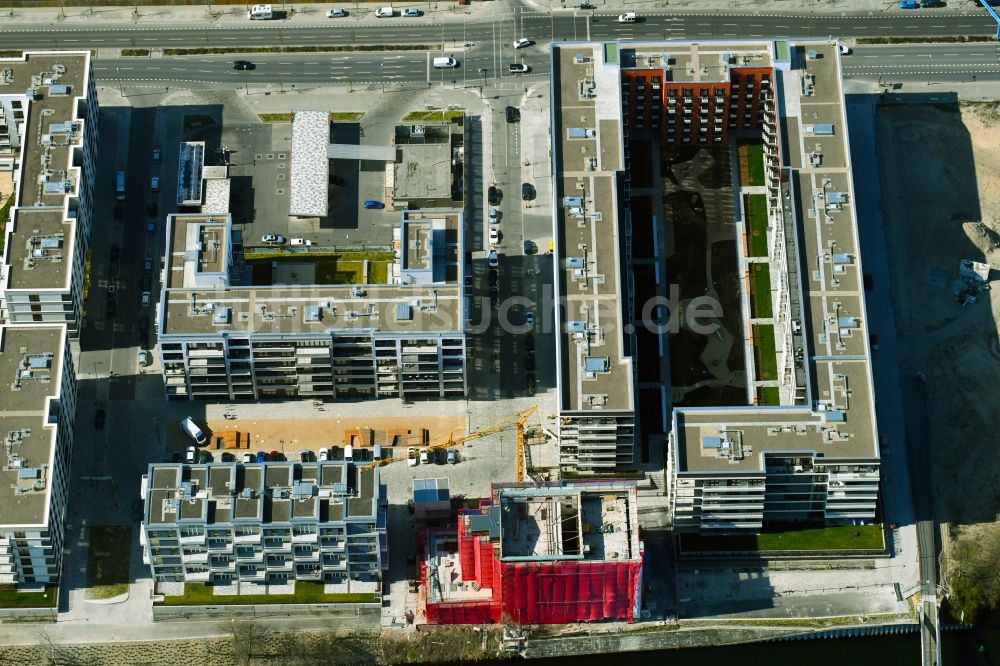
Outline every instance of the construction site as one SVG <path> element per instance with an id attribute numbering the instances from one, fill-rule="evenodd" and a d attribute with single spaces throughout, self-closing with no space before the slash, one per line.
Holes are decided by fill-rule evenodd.
<path id="1" fill-rule="evenodd" d="M 977 541 L 981 537 L 979 525 L 995 521 L 1000 504 L 1000 466 L 993 447 L 979 445 L 983 433 L 995 432 L 1000 426 L 995 405 L 1000 398 L 995 380 L 1000 356 L 997 321 L 1000 314 L 1000 294 L 988 289 L 990 275 L 1000 260 L 1000 121 L 996 102 L 951 104 L 882 104 L 877 107 L 878 150 L 891 282 L 891 300 L 896 323 L 901 383 L 918 376 L 926 396 L 928 440 L 935 517 L 941 525 L 946 558 L 951 536 Z"/>

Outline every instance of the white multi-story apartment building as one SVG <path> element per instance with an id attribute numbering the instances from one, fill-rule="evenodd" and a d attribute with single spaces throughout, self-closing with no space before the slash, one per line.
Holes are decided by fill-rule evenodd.
<path id="1" fill-rule="evenodd" d="M 318 581 L 345 586 L 346 591 L 379 593 L 383 568 L 388 567 L 386 529 L 387 496 L 377 467 L 365 467 L 341 460 L 326 462 L 293 462 L 183 464 L 153 464 L 143 477 L 141 494 L 145 502 L 141 538 L 144 562 L 149 565 L 156 582 L 200 582 L 226 584 L 238 581 L 275 584 L 293 580 Z"/>
<path id="2" fill-rule="evenodd" d="M 157 307 L 158 339 L 167 398 L 175 399 L 227 400 L 305 397 L 320 399 L 400 397 L 409 398 L 462 397 L 466 392 L 466 362 L 464 254 L 461 250 L 462 214 L 455 211 L 405 211 L 402 216 L 398 264 L 393 265 L 390 283 L 322 286 L 309 277 L 318 270 L 304 247 L 301 261 L 268 262 L 270 286 L 242 286 L 238 258 L 243 248 L 234 243 L 229 215 L 184 214 L 168 216 L 163 289 Z"/>
<path id="3" fill-rule="evenodd" d="M 93 217 L 98 106 L 89 53 L 60 52 L 56 53 L 27 53 L 16 59 L 0 59 L 0 171 L 12 172 L 16 191 L 12 213 L 3 233 L 3 253 L 0 268 L 0 318 L 7 323 L 66 323 L 71 337 L 78 337 L 82 319 L 89 238 Z"/>
<path id="4" fill-rule="evenodd" d="M 0 435 L 3 439 L 4 454 L 0 463 L 0 584 L 27 588 L 58 583 L 60 575 L 77 391 L 65 325 L 34 325 L 0 326 Z"/>
<path id="5" fill-rule="evenodd" d="M 561 469 L 565 472 L 597 475 L 637 466 L 640 442 L 651 451 L 666 434 L 666 462 L 676 530 L 710 533 L 760 531 L 766 523 L 807 522 L 842 524 L 875 519 L 879 482 L 879 454 L 847 130 L 836 40 L 647 42 L 557 44 L 553 49 L 554 215 Z M 695 299 L 708 293 L 730 309 L 713 313 L 716 332 L 673 331 Z M 750 182 L 747 156 L 738 146 L 758 145 L 760 183 Z M 750 196 L 765 204 L 751 230 Z M 702 402 L 683 400 L 695 391 L 715 391 Z M 699 377 L 686 386 L 672 386 L 675 377 Z"/>

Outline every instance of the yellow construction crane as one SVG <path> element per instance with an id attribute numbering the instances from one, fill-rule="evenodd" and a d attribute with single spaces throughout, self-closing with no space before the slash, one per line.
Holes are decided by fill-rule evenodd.
<path id="1" fill-rule="evenodd" d="M 491 425 L 460 437 L 456 438 L 451 435 L 446 439 L 438 443 L 425 446 L 420 449 L 433 450 L 451 448 L 493 434 L 503 431 L 513 423 L 516 427 L 517 439 L 517 460 L 518 468 L 516 472 L 517 481 L 523 480 L 524 442 L 524 425 L 528 418 L 537 410 L 537 406 L 533 406 L 501 419 Z M 365 470 L 407 459 L 407 454 L 403 453 L 372 462 L 359 468 Z"/>

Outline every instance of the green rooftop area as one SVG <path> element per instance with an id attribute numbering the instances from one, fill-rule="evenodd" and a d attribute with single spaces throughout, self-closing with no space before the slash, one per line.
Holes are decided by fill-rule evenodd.
<path id="1" fill-rule="evenodd" d="M 44 591 L 34 592 L 18 592 L 14 586 L 10 585 L 0 586 L 0 608 L 51 608 L 56 606 L 58 598 L 58 588 L 54 586 L 45 586 Z"/>
<path id="2" fill-rule="evenodd" d="M 780 392 L 778 387 L 774 386 L 764 386 L 758 388 L 757 394 L 758 396 L 758 406 L 780 406 Z"/>
<path id="3" fill-rule="evenodd" d="M 769 268 L 768 263 L 754 263 L 750 265 L 751 289 L 751 317 L 756 318 L 772 318 L 773 314 Z"/>
<path id="4" fill-rule="evenodd" d="M 749 186 L 765 186 L 765 180 L 764 148 L 762 143 L 752 143 L 745 146 L 746 150 L 747 166 Z"/>
<path id="5" fill-rule="evenodd" d="M 777 367 L 776 348 L 774 334 L 774 326 L 769 324 L 758 324 L 753 326 L 753 340 L 757 381 L 777 380 Z"/>
<path id="6" fill-rule="evenodd" d="M 162 605 L 171 606 L 196 605 L 248 605 L 271 604 L 292 604 L 299 603 L 310 604 L 343 603 L 378 603 L 380 599 L 377 593 L 326 593 L 323 582 L 296 581 L 294 594 L 213 595 L 213 586 L 203 583 L 185 583 L 183 595 L 165 596 Z"/>
<path id="7" fill-rule="evenodd" d="M 750 257 L 766 257 L 768 253 L 767 232 L 768 224 L 766 195 L 760 194 L 751 194 L 744 198 L 746 210 L 746 226 L 748 237 L 748 251 Z"/>
<path id="8" fill-rule="evenodd" d="M 881 525 L 876 524 L 853 526 L 854 525 L 787 529 L 766 528 L 763 533 L 756 535 L 729 535 L 709 536 L 698 534 L 680 534 L 682 551 L 801 551 L 806 552 L 863 550 L 882 551 L 885 547 Z"/>

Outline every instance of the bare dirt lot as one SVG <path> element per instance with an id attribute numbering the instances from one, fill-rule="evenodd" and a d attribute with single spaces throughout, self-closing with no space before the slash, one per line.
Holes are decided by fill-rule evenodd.
<path id="1" fill-rule="evenodd" d="M 995 444 L 1000 424 L 1000 384 L 995 380 L 1000 369 L 997 316 L 1000 311 L 1000 289 L 980 293 L 978 302 L 962 308 L 957 305 L 953 290 L 961 258 L 980 261 L 1000 269 L 1000 117 L 997 103 L 953 106 L 903 105 L 879 107 L 877 129 L 885 224 L 891 264 L 895 317 L 900 340 L 901 374 L 925 373 L 935 517 L 942 523 L 967 525 L 995 520 L 1000 504 L 1000 461 Z"/>

